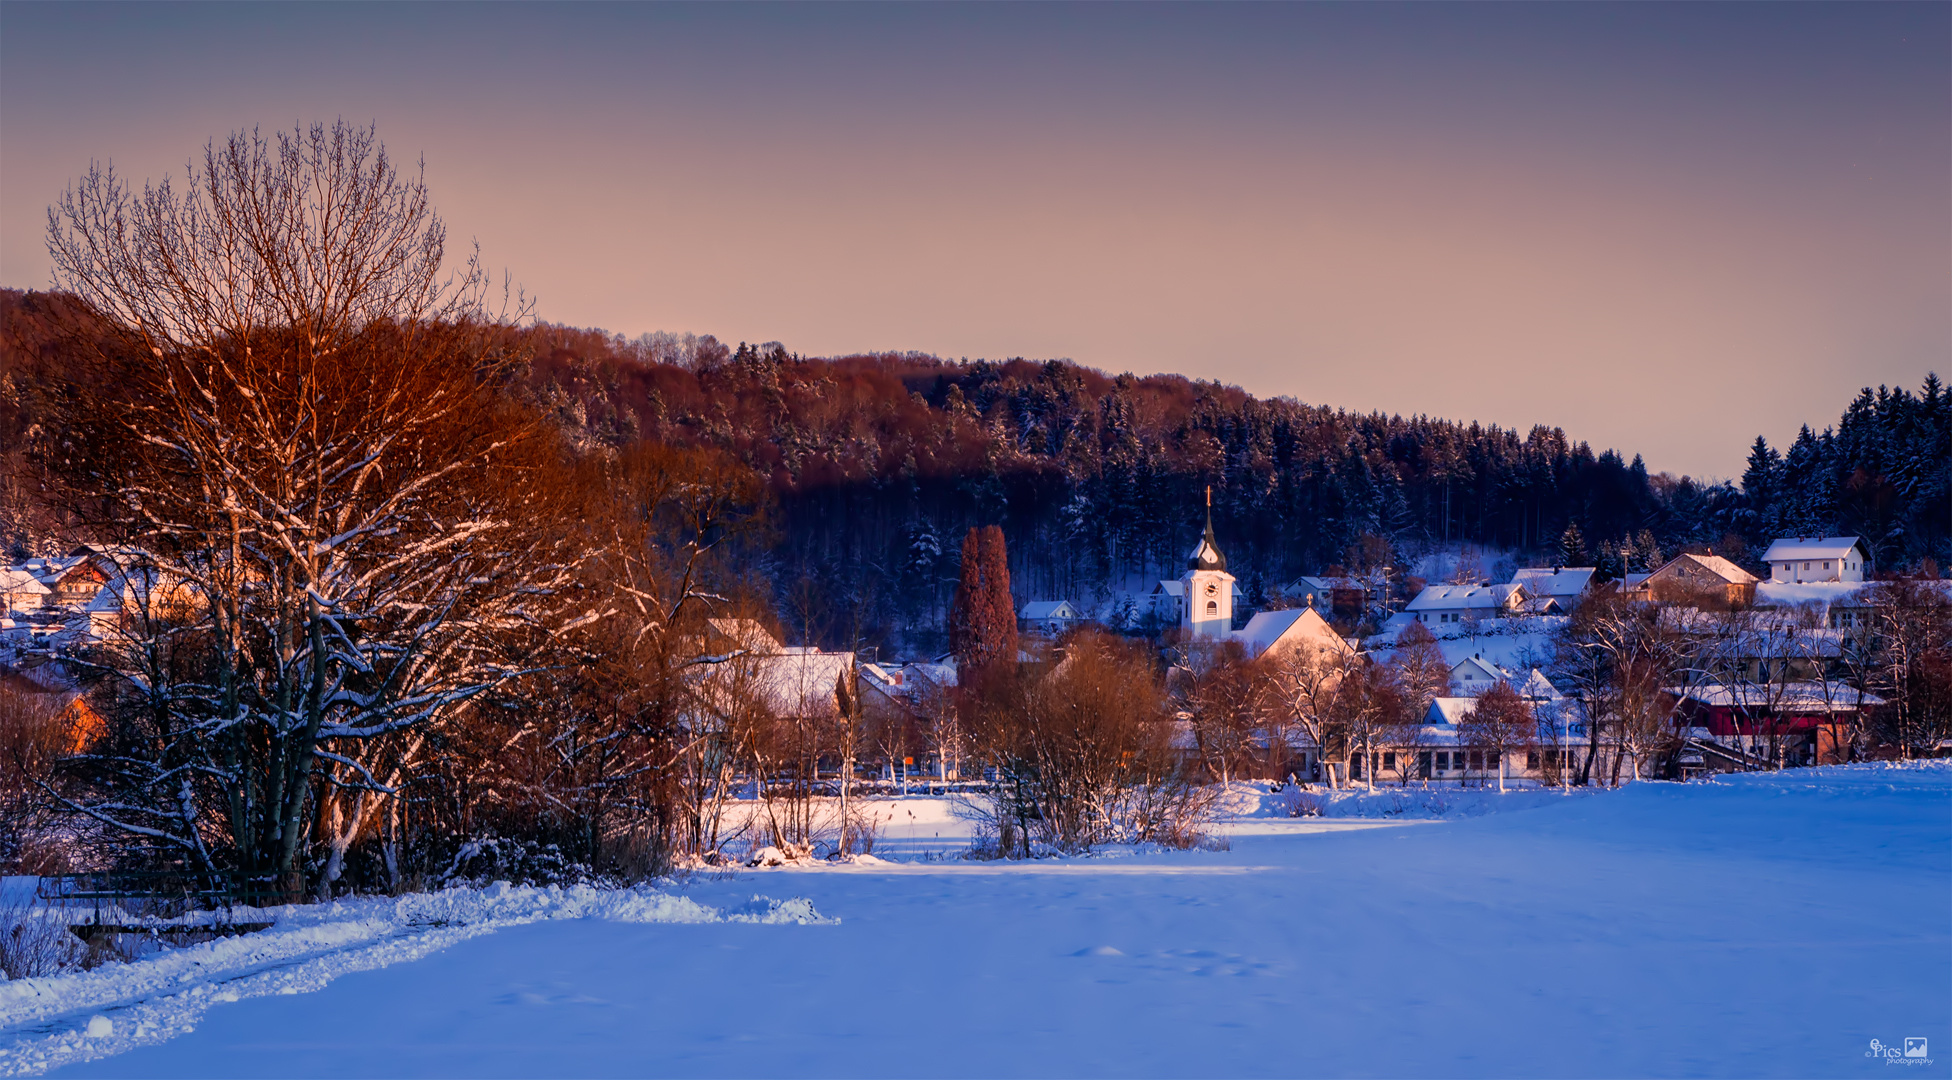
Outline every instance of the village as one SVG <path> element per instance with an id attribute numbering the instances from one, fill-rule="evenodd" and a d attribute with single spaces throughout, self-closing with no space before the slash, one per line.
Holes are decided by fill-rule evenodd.
<path id="1" fill-rule="evenodd" d="M 1766 580 L 1715 554 L 1680 554 L 1654 569 L 1602 582 L 1595 566 L 1518 568 L 1507 582 L 1462 580 L 1422 586 L 1399 605 L 1400 576 L 1304 576 L 1247 616 L 1210 518 L 1180 577 L 1158 581 L 1146 602 L 1156 619 L 1150 640 L 1167 686 L 1167 741 L 1182 770 L 1205 781 L 1251 779 L 1310 785 L 1556 786 L 1663 779 L 1948 752 L 1952 738 L 1910 747 L 1879 736 L 1878 633 L 1898 620 L 1891 588 L 1866 578 L 1867 552 L 1859 537 L 1779 537 L 1763 554 Z M 824 740 L 795 781 L 863 783 L 865 791 L 994 784 L 998 773 L 971 751 L 970 718 L 957 719 L 959 657 L 954 653 L 903 659 L 784 643 L 763 618 L 709 618 L 709 648 L 736 659 L 699 676 L 701 712 L 757 709 L 777 720 L 823 730 L 855 723 L 852 737 Z M 64 724 L 67 750 L 82 754 L 106 726 L 83 690 L 94 653 L 128 642 L 163 612 L 195 609 L 195 593 L 138 549 L 79 545 L 62 556 L 27 559 L 0 571 L 0 679 L 9 693 L 29 696 Z M 1061 666 L 1069 641 L 1107 629 L 1071 600 L 1016 601 L 1016 663 L 1029 673 Z M 1399 675 L 1388 709 L 1367 711 L 1342 691 L 1358 670 L 1383 667 Z M 1218 706 L 1203 688 L 1220 668 L 1239 669 L 1252 684 Z M 1487 700 L 1516 715 L 1516 722 L 1478 723 Z M 1952 597 L 1945 581 L 1913 582 L 1941 604 Z M 753 775 L 747 793 L 761 798 L 769 778 Z"/>

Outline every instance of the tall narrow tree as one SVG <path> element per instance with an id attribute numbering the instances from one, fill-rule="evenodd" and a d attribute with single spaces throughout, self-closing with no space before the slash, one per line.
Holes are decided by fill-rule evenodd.
<path id="1" fill-rule="evenodd" d="M 1018 649 L 1014 602 L 1011 595 L 1005 541 L 1001 528 L 993 525 L 969 530 L 963 542 L 961 571 L 951 614 L 951 648 L 956 657 L 965 683 L 979 679 L 1003 662 L 1015 661 Z"/>

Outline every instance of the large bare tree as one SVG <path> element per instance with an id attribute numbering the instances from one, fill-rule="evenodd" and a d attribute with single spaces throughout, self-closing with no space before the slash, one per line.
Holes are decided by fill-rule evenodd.
<path id="1" fill-rule="evenodd" d="M 75 807 L 193 867 L 299 888 L 322 805 L 341 838 L 369 823 L 424 743 L 410 733 L 440 721 L 514 673 L 497 638 L 552 617 L 566 574 L 552 473 L 560 457 L 545 428 L 501 393 L 510 358 L 498 354 L 479 261 L 446 271 L 445 231 L 419 172 L 401 173 L 370 129 L 339 123 L 265 137 L 244 132 L 209 146 L 180 191 L 168 179 L 136 191 L 110 170 L 92 168 L 49 212 L 54 279 L 86 307 L 71 339 L 77 363 L 50 457 L 90 508 L 86 531 L 118 565 L 125 628 L 94 657 L 119 692 L 118 727 L 95 766 L 103 795 Z"/>

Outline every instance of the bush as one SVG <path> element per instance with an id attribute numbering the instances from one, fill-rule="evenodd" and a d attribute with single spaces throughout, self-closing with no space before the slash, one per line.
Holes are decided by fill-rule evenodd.
<path id="1" fill-rule="evenodd" d="M 92 966 L 101 961 L 68 929 L 63 913 L 30 899 L 0 903 L 0 970 L 9 980 L 40 977 Z"/>
<path id="2" fill-rule="evenodd" d="M 990 686 L 980 700 L 967 695 L 965 702 L 977 716 L 979 748 L 998 778 L 975 809 L 981 847 L 1005 856 L 1029 857 L 1043 845 L 1058 852 L 1077 853 L 1107 843 L 1152 843 L 1181 849 L 1198 845 L 1214 809 L 1216 790 L 1194 782 L 1171 745 L 1172 724 L 1154 660 L 1148 648 L 1087 630 L 1067 640 L 1061 659 L 1040 676 L 1020 675 L 1013 681 Z"/>
<path id="3" fill-rule="evenodd" d="M 497 881 L 540 887 L 586 884 L 606 885 L 611 883 L 587 864 L 569 860 L 556 844 L 545 844 L 535 841 L 486 836 L 467 840 L 460 845 L 446 871 L 437 877 L 436 888 L 443 888 L 461 885 L 478 886 Z"/>

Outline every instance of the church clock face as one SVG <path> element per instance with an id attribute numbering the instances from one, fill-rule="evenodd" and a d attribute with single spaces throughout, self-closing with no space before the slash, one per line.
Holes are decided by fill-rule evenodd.
<path id="1" fill-rule="evenodd" d="M 1206 594 L 1210 596 L 1217 595 L 1218 589 L 1217 583 L 1212 582 L 1208 582 L 1205 587 Z"/>

